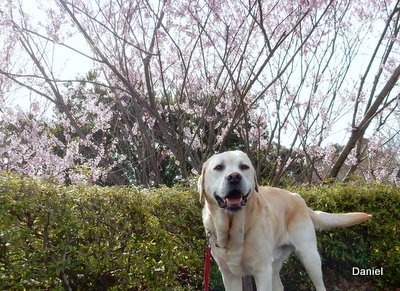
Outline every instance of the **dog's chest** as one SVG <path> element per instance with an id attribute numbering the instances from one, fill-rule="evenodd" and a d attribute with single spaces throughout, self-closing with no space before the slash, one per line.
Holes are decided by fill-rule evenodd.
<path id="1" fill-rule="evenodd" d="M 244 276 L 242 275 L 252 274 L 266 264 L 267 260 L 272 258 L 272 247 L 274 239 L 270 220 L 266 213 L 259 214 L 266 219 L 261 220 L 257 217 L 249 215 L 243 211 L 232 215 L 226 215 L 222 212 L 218 212 L 212 220 L 210 216 L 206 215 L 204 221 L 206 229 L 212 234 L 210 240 L 213 256 L 222 271 L 225 270 L 237 275 Z"/>
<path id="2" fill-rule="evenodd" d="M 213 247 L 213 256 L 217 263 L 222 269 L 228 270 L 233 274 L 242 276 L 244 275 L 253 274 L 255 270 L 263 266 L 268 258 L 268 254 L 271 254 L 267 244 L 261 245 L 260 241 L 249 238 L 243 241 L 243 244 L 237 245 L 234 247 L 222 248 L 215 245 Z"/>

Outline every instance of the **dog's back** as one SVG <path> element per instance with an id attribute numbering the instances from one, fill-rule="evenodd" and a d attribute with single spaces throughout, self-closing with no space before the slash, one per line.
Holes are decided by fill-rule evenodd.
<path id="1" fill-rule="evenodd" d="M 347 227 L 361 223 L 369 220 L 372 216 L 368 214 L 360 212 L 342 213 L 329 213 L 312 209 L 307 206 L 303 198 L 299 195 L 280 188 L 268 187 L 259 187 L 261 196 L 266 200 L 266 204 L 272 206 L 272 209 L 279 209 L 284 216 L 283 218 L 280 214 L 281 221 L 285 221 L 288 224 L 300 215 L 304 215 L 307 212 L 313 223 L 316 230 L 323 230 L 341 227 Z"/>

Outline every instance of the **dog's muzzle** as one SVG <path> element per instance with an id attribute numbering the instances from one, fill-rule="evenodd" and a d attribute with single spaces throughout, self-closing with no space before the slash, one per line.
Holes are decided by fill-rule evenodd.
<path id="1" fill-rule="evenodd" d="M 215 193 L 215 198 L 220 208 L 225 209 L 231 211 L 239 211 L 242 207 L 246 205 L 248 197 L 249 197 L 250 193 L 250 191 L 246 194 L 245 195 L 240 191 L 237 189 L 233 189 L 224 197 L 226 198 L 222 198 Z"/>

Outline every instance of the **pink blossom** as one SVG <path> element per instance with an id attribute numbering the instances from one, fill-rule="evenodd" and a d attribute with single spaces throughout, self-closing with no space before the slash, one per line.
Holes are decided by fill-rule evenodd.
<path id="1" fill-rule="evenodd" d="M 89 1 L 73 0 L 66 3 L 68 9 L 41 0 L 40 10 L 44 17 L 35 17 L 23 2 L 3 1 L 0 5 L 2 16 L 0 20 L 0 121 L 0 136 L 2 168 L 46 176 L 69 177 L 70 181 L 104 179 L 105 174 L 115 167 L 119 169 L 150 167 L 149 156 L 158 156 L 160 148 L 182 146 L 181 151 L 193 149 L 195 159 L 180 162 L 182 167 L 202 160 L 207 148 L 216 148 L 225 138 L 228 130 L 233 129 L 233 134 L 250 138 L 251 147 L 274 151 L 283 149 L 282 144 L 290 150 L 301 147 L 307 154 L 308 172 L 321 174 L 335 162 L 336 151 L 332 143 L 323 148 L 330 130 L 341 131 L 345 124 L 358 125 L 367 110 L 369 96 L 375 96 L 370 88 L 382 88 L 396 67 L 399 51 L 393 26 L 381 38 L 394 44 L 392 51 L 379 50 L 361 88 L 361 82 L 373 52 L 369 47 L 379 41 L 375 34 L 383 32 L 379 28 L 391 12 L 396 13 L 393 1 L 337 1 L 319 0 L 285 1 L 225 1 L 217 0 L 183 1 Z M 79 82 L 67 76 L 63 65 L 58 71 L 55 64 L 66 61 L 58 51 L 60 47 L 74 56 L 87 57 L 93 64 L 93 74 Z M 369 144 L 368 153 L 370 159 L 378 153 L 390 160 L 394 153 L 381 151 L 387 139 L 377 140 L 390 126 L 378 124 Z M 10 105 L 9 96 L 19 98 L 26 93 L 18 90 L 22 84 L 32 90 L 26 94 L 39 99 L 22 110 Z M 63 113 L 54 111 L 51 122 L 41 106 L 42 96 Z M 391 168 L 384 173 L 382 163 L 369 175 L 383 178 L 391 175 Z M 381 112 L 377 118 L 398 115 L 393 104 Z M 91 50 L 80 49 L 77 39 L 72 35 L 88 42 Z M 151 147 L 143 150 L 143 139 L 152 136 Z M 348 166 L 359 162 L 353 154 L 347 161 Z M 156 169 L 143 169 L 152 177 Z M 81 76 L 91 69 L 82 66 Z M 148 92 L 155 93 L 150 104 Z M 24 38 L 30 45 L 22 47 Z M 66 13 L 69 8 L 74 17 Z M 382 67 L 384 74 L 377 74 Z M 374 85 L 375 76 L 380 77 Z M 139 127 L 139 122 L 147 128 Z M 271 149 L 275 145 L 282 148 Z"/>
<path id="2" fill-rule="evenodd" d="M 354 154 L 350 154 L 347 159 L 345 163 L 346 163 L 346 165 L 350 166 L 357 165 L 358 161 L 356 156 Z"/>

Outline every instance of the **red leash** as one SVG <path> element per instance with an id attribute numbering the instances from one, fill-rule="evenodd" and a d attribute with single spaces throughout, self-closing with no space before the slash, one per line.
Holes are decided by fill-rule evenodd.
<path id="1" fill-rule="evenodd" d="M 207 240 L 205 248 L 205 257 L 204 274 L 203 283 L 204 287 L 204 291 L 208 291 L 209 289 L 209 279 L 210 275 L 211 253 L 211 246 L 209 242 L 209 239 L 211 235 L 210 231 L 207 235 Z"/>

